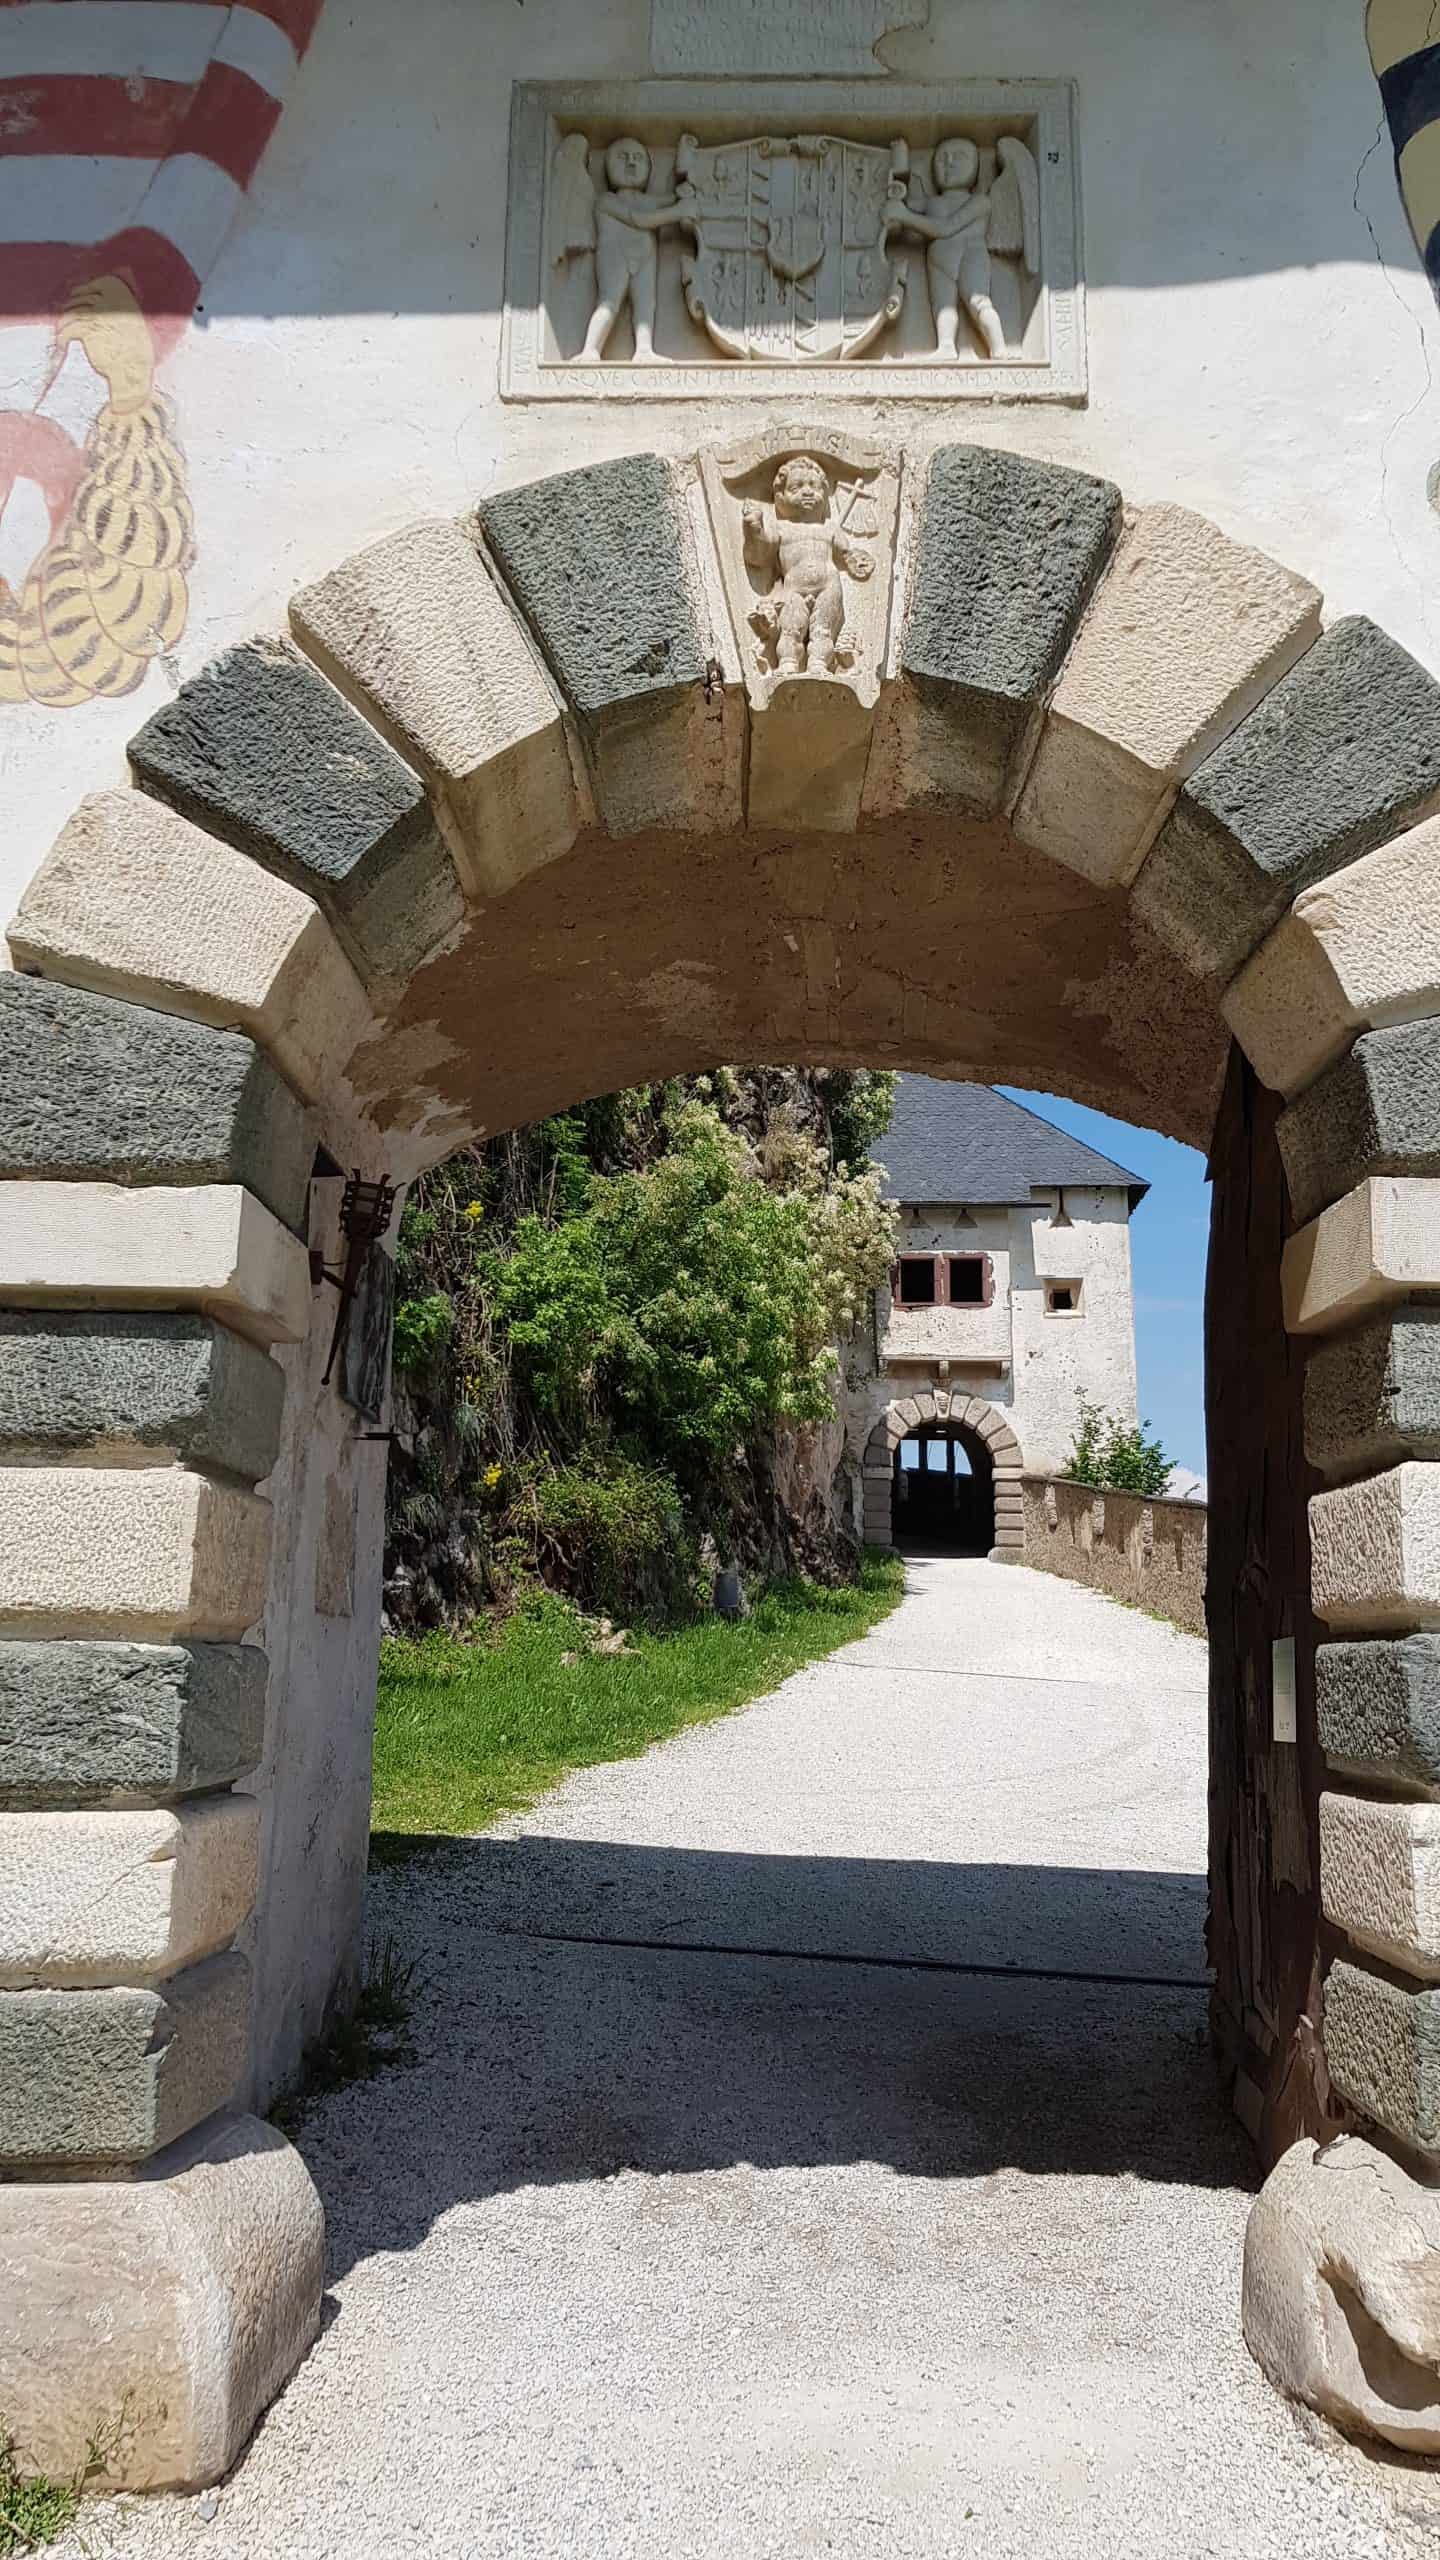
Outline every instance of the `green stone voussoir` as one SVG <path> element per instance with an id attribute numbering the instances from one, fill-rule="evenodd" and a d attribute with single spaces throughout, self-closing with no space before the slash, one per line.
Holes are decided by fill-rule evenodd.
<path id="1" fill-rule="evenodd" d="M 657 455 L 641 453 L 557 475 L 488 497 L 476 511 L 478 529 L 579 724 L 601 815 L 614 834 L 665 821 L 667 793 L 680 808 L 685 790 L 683 736 L 677 729 L 704 694 L 708 651 L 697 608 L 678 499 L 669 469 Z"/>
<path id="2" fill-rule="evenodd" d="M 1316 1655 L 1317 1718 L 1320 1743 L 1328 1761 L 1339 1770 L 1395 1785 L 1422 1787 L 1440 1795 L 1440 1634 L 1416 1634 L 1393 1640 L 1350 1641 L 1320 1645 Z"/>
<path id="3" fill-rule="evenodd" d="M 48 1642 L 0 1642 L 0 1804 L 10 1807 L 155 1802 L 228 1785 L 257 1766 L 263 1746 L 267 1657 L 254 1646 L 203 1642 L 151 1645 L 61 1639 Z"/>
<path id="4" fill-rule="evenodd" d="M 174 1976 L 162 1986 L 0 1992 L 0 2159 L 7 2168 L 126 2164 L 146 2159 L 224 2104 L 237 2086 L 246 2062 L 250 1977 L 247 1959 L 230 1950 Z"/>
<path id="5" fill-rule="evenodd" d="M 1440 1458 L 1440 1307 L 1410 1308 L 1394 1317 L 1382 1316 L 1311 1351 L 1305 1379 L 1305 1443 L 1311 1463 L 1326 1474 L 1381 1470 L 1409 1458 Z"/>
<path id="6" fill-rule="evenodd" d="M 1413 2149 L 1432 2154 L 1440 2152 L 1440 1989 L 1411 1990 L 1361 1966 L 1341 1960 L 1331 1967 L 1325 1990 L 1324 2041 L 1326 2060 L 1333 2086 L 1357 2110 Z"/>
<path id="7" fill-rule="evenodd" d="M 0 1309 L 0 1464 L 14 1456 L 162 1448 L 197 1466 L 219 1468 L 252 1483 L 269 1473 L 277 1455 L 284 1398 L 284 1374 L 264 1352 L 202 1316 L 158 1311 L 87 1313 Z"/>
<path id="8" fill-rule="evenodd" d="M 205 669 L 145 723 L 128 749 L 136 779 L 153 795 L 317 899 L 367 981 L 404 979 L 463 922 L 464 896 L 419 779 L 289 642 L 271 639 L 235 647 Z"/>
<path id="9" fill-rule="evenodd" d="M 1350 1051 L 1287 1109 L 1277 1125 L 1295 1222 L 1303 1224 L 1370 1175 L 1433 1176 L 1440 1173 L 1440 1021 L 1425 1020 L 1367 1032 L 1356 1040 Z"/>
<path id="10" fill-rule="evenodd" d="M 901 669 L 924 715 L 924 758 L 934 798 L 959 801 L 986 816 L 1005 808 L 1019 790 L 1047 701 L 1076 628 L 1119 534 L 1121 495 L 1112 484 L 1053 464 L 976 445 L 941 448 L 931 462 L 922 503 L 901 655 Z"/>
<path id="11" fill-rule="evenodd" d="M 1138 878 L 1135 911 L 1200 973 L 1230 979 L 1305 886 L 1366 855 L 1440 804 L 1440 686 L 1403 649 L 1365 618 L 1339 621 L 1321 637 L 1189 779 Z"/>
<path id="12" fill-rule="evenodd" d="M 0 1177 L 166 1185 L 237 1184 L 248 1189 L 286 1225 L 303 1231 L 315 1141 L 314 1120 L 247 1036 L 13 972 L 0 973 Z"/>

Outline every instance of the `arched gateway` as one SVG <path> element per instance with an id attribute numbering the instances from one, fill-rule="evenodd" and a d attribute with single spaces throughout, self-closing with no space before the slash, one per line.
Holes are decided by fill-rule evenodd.
<path id="1" fill-rule="evenodd" d="M 400 1183 L 459 1141 L 626 1083 L 730 1059 L 895 1064 L 1060 1090 L 1209 1147 L 1216 1199 L 1209 1303 L 1214 2025 L 1226 2080 L 1277 2172 L 1252 2220 L 1246 2318 L 1252 2344 L 1280 2380 L 1412 2443 L 1440 2432 L 1431 2190 L 1380 2152 L 1286 2146 L 1357 2118 L 1405 2155 L 1440 2166 L 1436 1821 L 1440 1728 L 1440 1434 L 1432 1391 L 1440 1251 L 1440 687 L 1365 620 L 1322 626 L 1310 587 L 1201 520 L 1051 464 L 964 444 L 917 456 L 848 447 L 849 547 L 869 544 L 863 612 L 813 667 L 756 670 L 769 622 L 745 605 L 745 473 L 837 450 L 819 429 L 708 465 L 641 454 L 489 497 L 472 524 L 430 523 L 366 551 L 294 601 L 292 635 L 238 647 L 186 686 L 133 740 L 133 786 L 85 802 L 24 898 L 0 995 L 0 1779 L 3 1789 L 0 2405 L 35 2458 L 64 2471 L 98 2413 L 128 2400 L 130 2480 L 214 2478 L 316 2331 L 321 2279 L 320 2209 L 298 2155 L 257 2114 L 346 1969 L 363 1865 L 384 1465 L 373 1343 L 384 1336 L 386 1264 L 339 1230 L 339 1167 Z M 337 1268 L 365 1274 L 346 1367 L 330 1373 Z"/>
<path id="2" fill-rule="evenodd" d="M 1013 1429 L 997 1409 L 981 1399 L 939 1388 L 893 1401 L 877 1421 L 866 1444 L 863 1463 L 864 1532 L 868 1543 L 889 1547 L 894 1541 L 894 1464 L 901 1443 L 912 1434 L 938 1428 L 975 1437 L 987 1452 L 993 1505 L 993 1558 L 998 1561 L 1018 1561 L 1024 1550 L 1022 1454 Z"/>

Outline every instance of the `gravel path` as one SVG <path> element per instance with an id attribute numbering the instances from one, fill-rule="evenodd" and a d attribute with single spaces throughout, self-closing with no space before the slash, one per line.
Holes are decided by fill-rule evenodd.
<path id="1" fill-rule="evenodd" d="M 333 2250 L 329 2326 L 218 2499 L 119 2501 L 89 2511 L 85 2548 L 134 2560 L 319 2560 L 413 2553 L 554 2560 L 915 2560 L 973 2552 L 992 2560 L 1433 2556 L 1440 2540 L 1440 2482 L 1367 2456 L 1272 2396 L 1238 2337 L 1239 2260 L 1254 2163 L 1218 2098 L 1203 2032 L 1204 1646 L 1100 1598 L 1014 1567 L 924 1559 L 890 1621 L 735 1717 L 567 1783 L 527 1816 L 375 1881 L 371 1923 L 419 1961 L 415 2063 L 318 2105 L 301 2142 L 326 2201 Z"/>

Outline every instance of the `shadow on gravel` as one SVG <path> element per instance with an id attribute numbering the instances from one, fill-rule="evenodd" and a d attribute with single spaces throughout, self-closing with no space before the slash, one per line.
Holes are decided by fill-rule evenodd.
<path id="1" fill-rule="evenodd" d="M 414 2248 L 442 2213 L 499 2192 L 640 2172 L 661 2179 L 742 2164 L 777 2170 L 879 2160 L 900 2175 L 965 2180 L 1010 2171 L 1255 2187 L 1256 2163 L 1221 2099 L 1208 2049 L 1202 1960 L 1203 1878 L 1139 1872 L 729 1854 L 532 1837 L 438 1841 L 372 1877 L 371 1924 L 417 1962 L 413 2064 L 317 2103 L 299 2136 L 330 2216 L 333 2276 L 372 2253 Z"/>

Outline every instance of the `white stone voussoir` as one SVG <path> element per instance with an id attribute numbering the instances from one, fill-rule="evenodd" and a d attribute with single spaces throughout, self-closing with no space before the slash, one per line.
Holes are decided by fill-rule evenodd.
<path id="1" fill-rule="evenodd" d="M 1312 1497 L 1309 1508 L 1312 1558 L 1312 1602 L 1316 1615 L 1333 1627 L 1363 1629 L 1440 1627 L 1440 1465 L 1408 1461 L 1380 1475 Z"/>
<path id="2" fill-rule="evenodd" d="M 251 1193 L 236 1185 L 168 1187 L 57 1181 L 14 1181 L 0 1189 L 0 1304 L 29 1305 L 195 1308 L 266 1345 L 304 1339 L 311 1315 L 312 1286 L 306 1250 Z"/>
<path id="3" fill-rule="evenodd" d="M 1247 2223 L 1242 2301 L 1245 2338 L 1257 2362 L 1278 2388 L 1351 2430 L 1366 2431 L 1412 2453 L 1440 2452 L 1440 2290 L 1434 2275 L 1440 2256 L 1440 2190 L 1422 2183 L 1384 2153 L 1359 2138 L 1344 2136 L 1322 2147 L 1307 2139 L 1294 2144 L 1269 2175 Z"/>
<path id="4" fill-rule="evenodd" d="M 257 2419 L 313 2341 L 318 2330 L 324 2270 L 324 2213 L 304 2162 L 275 2127 L 248 2116 L 218 2117 L 154 2157 L 133 2179 L 0 2184 L 0 2406 L 29 2466 L 65 2478 L 81 2466 L 96 2427 L 121 2427 L 104 2483 L 111 2489 L 198 2488 L 219 2479 L 236 2459 Z"/>
<path id="5" fill-rule="evenodd" d="M 181 1469 L 29 1465 L 0 1469 L 0 1633 L 23 1637 L 78 1636 L 161 1641 L 180 1635 L 237 1638 L 260 1619 L 264 1604 L 271 1531 L 270 1505 L 255 1495 Z"/>
<path id="6" fill-rule="evenodd" d="M 1357 1943 L 1407 1971 L 1428 1978 L 1440 1978 L 1440 1804 L 1381 1801 L 1328 1792 L 1320 1798 L 1321 1899 L 1326 1916 Z"/>
<path id="7" fill-rule="evenodd" d="M 1351 1323 L 1366 1311 L 1393 1304 L 1413 1294 L 1440 1290 L 1440 1182 L 1416 1177 L 1368 1177 L 1289 1239 L 1282 1256 L 1282 1289 L 1286 1326 L 1293 1334 L 1324 1333 Z"/>
<path id="8" fill-rule="evenodd" d="M 148 1982 L 174 1972 L 227 1945 L 252 1908 L 256 1889 L 259 1811 L 255 1798 L 226 1792 L 173 1807 L 139 1810 L 29 1811 L 0 1815 L 0 1984 L 8 1989 Z"/>
<path id="9" fill-rule="evenodd" d="M 89 797 L 70 820 L 25 893 L 8 937 L 16 963 L 50 978 L 250 1034 L 307 1101 L 325 1101 L 350 1055 L 376 1028 L 360 982 L 315 903 L 305 894 L 143 793 L 114 789 Z"/>
<path id="10" fill-rule="evenodd" d="M 1263 1083 L 1288 1095 L 1298 1092 L 1346 1048 L 1356 1031 L 1430 1016 L 1440 1012 L 1440 818 L 1430 818 L 1354 864 L 1301 892 L 1292 908 L 1227 989 L 1221 1011 Z"/>
<path id="11" fill-rule="evenodd" d="M 1231 541 L 1206 519 L 1167 503 L 1133 511 L 1071 649 L 1015 816 L 1016 831 L 1029 845 L 1091 879 L 1109 884 L 1133 879 L 1181 783 L 1310 645 L 1320 630 L 1320 593 L 1264 554 Z"/>
<path id="12" fill-rule="evenodd" d="M 583 818 L 560 704 L 530 643 L 464 528 L 450 521 L 419 523 L 363 551 L 293 599 L 289 614 L 295 636 L 319 666 L 423 777 L 462 881 L 473 896 L 497 896 L 570 848 Z"/>

